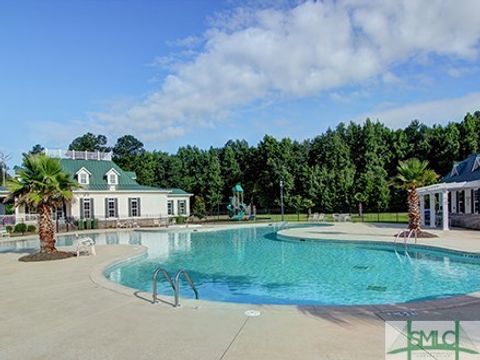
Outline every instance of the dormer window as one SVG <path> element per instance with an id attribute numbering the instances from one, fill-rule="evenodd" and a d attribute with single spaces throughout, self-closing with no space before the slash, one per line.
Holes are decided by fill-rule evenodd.
<path id="1" fill-rule="evenodd" d="M 106 176 L 108 184 L 113 186 L 118 185 L 118 178 L 119 174 L 118 171 L 113 168 L 106 173 Z"/>
<path id="2" fill-rule="evenodd" d="M 113 173 L 112 172 L 109 176 L 109 184 L 112 185 L 116 185 L 118 182 L 117 175 Z"/>
<path id="3" fill-rule="evenodd" d="M 480 156 L 477 156 L 474 162 L 473 169 L 472 167 L 472 172 L 478 169 L 479 167 L 480 169 Z"/>
<path id="4" fill-rule="evenodd" d="M 453 167 L 452 171 L 451 172 L 451 176 L 457 176 L 459 175 L 458 170 L 458 164 L 455 164 Z"/>
<path id="5" fill-rule="evenodd" d="M 91 174 L 86 168 L 82 167 L 76 174 L 78 182 L 81 185 L 88 185 L 89 183 L 90 178 Z"/>
<path id="6" fill-rule="evenodd" d="M 79 183 L 82 184 L 88 184 L 88 174 L 83 172 L 79 174 Z"/>

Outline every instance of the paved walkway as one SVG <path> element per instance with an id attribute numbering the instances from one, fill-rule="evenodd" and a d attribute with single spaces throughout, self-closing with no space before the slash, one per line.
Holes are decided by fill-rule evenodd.
<path id="1" fill-rule="evenodd" d="M 342 222 L 344 223 L 335 223 L 334 226 L 322 226 L 302 228 L 295 228 L 283 230 L 279 233 L 286 236 L 300 237 L 305 239 L 328 240 L 355 240 L 372 241 L 393 242 L 396 234 L 400 231 L 405 229 L 405 226 L 388 224 Z M 439 236 L 435 238 L 419 238 L 417 242 L 418 244 L 438 247 L 467 252 L 480 253 L 480 231 L 457 229 L 449 231 L 444 231 L 425 228 L 424 230 Z M 414 239 L 410 239 L 408 243 L 414 243 Z M 403 243 L 403 237 L 398 240 Z"/>
<path id="2" fill-rule="evenodd" d="M 237 304 L 206 302 L 189 300 L 178 310 L 165 303 L 151 305 L 148 295 L 108 282 L 102 275 L 103 268 L 117 259 L 143 254 L 145 248 L 138 246 L 115 245 L 97 247 L 98 256 L 74 258 L 52 262 L 34 263 L 23 263 L 16 261 L 20 254 L 9 253 L 0 255 L 0 359 L 177 359 L 181 360 L 224 359 L 228 360 L 247 359 L 363 359 L 384 359 L 384 319 L 437 319 L 480 320 L 480 298 L 467 296 L 453 300 L 395 306 L 337 307 L 255 306 Z M 246 317 L 244 313 L 248 308 L 261 311 L 260 317 Z M 328 231 L 346 232 L 344 225 L 339 225 Z M 305 232 L 325 231 L 325 229 L 304 229 Z M 359 234 L 363 227 L 355 228 Z"/>

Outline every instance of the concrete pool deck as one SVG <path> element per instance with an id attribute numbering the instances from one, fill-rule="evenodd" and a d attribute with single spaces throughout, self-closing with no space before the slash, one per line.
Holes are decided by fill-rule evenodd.
<path id="1" fill-rule="evenodd" d="M 52 262 L 32 263 L 18 263 L 19 253 L 0 253 L 0 359 L 187 359 L 231 359 L 384 359 L 384 320 L 480 320 L 480 297 L 476 295 L 410 304 L 345 307 L 322 307 L 268 306 L 183 300 L 180 309 L 164 303 L 151 305 L 149 295 L 110 282 L 101 275 L 106 266 L 122 259 L 143 254 L 145 250 L 143 246 L 110 245 L 97 247 L 97 256 L 85 256 Z M 347 239 L 393 241 L 393 235 L 399 228 L 380 225 L 348 224 L 341 223 L 330 227 L 324 227 L 282 230 L 285 235 L 297 230 L 301 236 L 319 239 Z M 420 240 L 470 252 L 480 252 L 480 233 L 471 231 L 452 231 L 438 238 Z M 262 314 L 257 317 L 246 317 L 244 312 L 251 309 L 258 310 Z"/>

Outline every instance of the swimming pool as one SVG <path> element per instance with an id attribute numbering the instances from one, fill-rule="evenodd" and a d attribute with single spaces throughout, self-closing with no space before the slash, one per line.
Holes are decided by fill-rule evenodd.
<path id="1" fill-rule="evenodd" d="M 378 244 L 331 241 L 283 241 L 277 238 L 271 227 L 250 227 L 208 232 L 139 233 L 141 243 L 148 246 L 148 256 L 144 259 L 123 264 L 108 269 L 106 276 L 112 281 L 143 291 L 151 291 L 151 273 L 159 266 L 166 268 L 172 275 L 179 269 L 185 269 L 190 273 L 198 289 L 201 299 L 217 301 L 264 304 L 329 305 L 384 304 L 435 299 L 469 293 L 480 290 L 480 260 L 465 257 L 451 252 L 409 247 L 407 252 L 402 246 L 396 248 L 391 244 Z M 172 290 L 166 283 L 159 281 L 159 293 L 171 295 Z M 192 297 L 191 290 L 183 283 L 182 297 Z"/>
<path id="2" fill-rule="evenodd" d="M 448 251 L 409 246 L 408 252 L 401 246 L 387 244 L 334 241 L 285 241 L 276 237 L 273 227 L 244 227 L 224 230 L 201 232 L 182 230 L 150 232 L 135 231 L 129 232 L 111 232 L 91 235 L 98 244 L 140 244 L 149 248 L 146 258 L 121 264 L 107 269 L 105 276 L 112 281 L 132 288 L 151 292 L 151 273 L 159 266 L 166 268 L 172 276 L 178 269 L 185 269 L 190 273 L 199 291 L 201 300 L 264 304 L 331 305 L 385 304 L 441 298 L 469 293 L 480 290 L 480 258 L 473 259 Z M 0 243 L 0 251 L 21 251 L 25 249 L 38 247 L 38 240 Z M 74 245 L 75 236 L 59 236 L 58 245 Z M 158 281 L 159 294 L 171 295 L 173 290 L 162 281 Z M 181 297 L 193 297 L 188 287 L 183 283 Z"/>

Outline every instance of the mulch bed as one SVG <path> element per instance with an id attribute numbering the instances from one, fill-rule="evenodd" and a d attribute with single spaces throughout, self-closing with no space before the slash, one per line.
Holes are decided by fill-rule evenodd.
<path id="1" fill-rule="evenodd" d="M 76 253 L 72 252 L 58 251 L 57 252 L 51 253 L 40 253 L 40 252 L 27 255 L 21 257 L 17 260 L 24 262 L 35 262 L 44 261 L 59 260 L 74 257 L 76 256 Z"/>
<path id="2" fill-rule="evenodd" d="M 419 230 L 421 231 L 417 232 L 417 238 L 438 238 L 438 236 L 429 232 L 423 230 Z M 403 231 L 399 236 L 399 238 L 408 237 L 409 233 L 409 230 L 405 230 L 407 231 Z M 415 238 L 415 234 L 413 234 L 412 233 L 411 238 Z"/>

